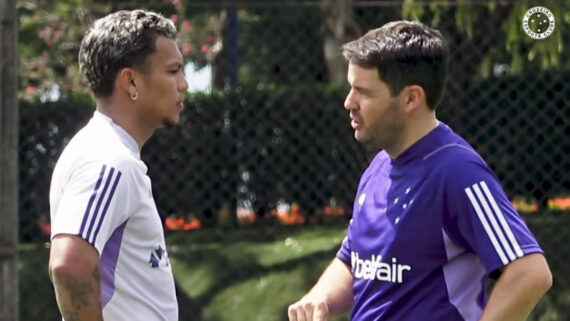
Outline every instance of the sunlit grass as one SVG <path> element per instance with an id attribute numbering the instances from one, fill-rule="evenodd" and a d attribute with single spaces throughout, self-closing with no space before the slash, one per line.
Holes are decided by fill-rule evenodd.
<path id="1" fill-rule="evenodd" d="M 180 321 L 235 321 L 248 320 L 287 321 L 286 307 L 306 293 L 335 255 L 344 237 L 345 226 L 332 227 L 292 227 L 253 228 L 234 230 L 205 229 L 167 234 L 167 244 L 178 290 L 180 313 Z M 566 261 L 568 249 L 560 242 L 567 234 L 552 236 L 552 230 L 565 230 L 569 226 L 561 215 L 543 218 L 533 214 L 526 219 L 545 250 L 554 274 L 554 287 L 541 301 L 529 319 L 533 321 L 565 321 L 570 314 L 570 283 Z M 20 245 L 20 320 L 61 321 L 47 271 L 49 249 L 42 243 Z M 348 315 L 332 318 L 331 321 L 348 321 Z"/>
<path id="2" fill-rule="evenodd" d="M 246 239 L 235 242 L 227 242 L 223 241 L 205 244 L 180 244 L 185 239 L 178 239 L 176 235 L 170 239 L 170 255 L 177 283 L 184 294 L 204 307 L 201 320 L 206 321 L 231 320 L 250 320 L 283 321 L 287 319 L 287 306 L 301 297 L 307 291 L 334 256 L 340 245 L 344 236 L 344 228 L 299 229 L 277 234 L 259 236 L 270 239 L 266 242 L 259 242 L 254 239 L 248 240 L 247 232 L 240 232 Z M 347 315 L 332 320 L 347 320 Z"/>

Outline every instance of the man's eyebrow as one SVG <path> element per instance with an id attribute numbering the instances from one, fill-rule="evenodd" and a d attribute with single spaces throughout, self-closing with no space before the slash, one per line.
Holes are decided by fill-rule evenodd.
<path id="1" fill-rule="evenodd" d="M 166 66 L 170 68 L 173 67 L 179 68 L 183 66 L 183 64 L 179 62 L 174 62 L 170 63 Z"/>
<path id="2" fill-rule="evenodd" d="M 367 93 L 371 93 L 372 91 L 369 89 L 361 86 L 355 85 L 351 87 L 361 92 Z"/>

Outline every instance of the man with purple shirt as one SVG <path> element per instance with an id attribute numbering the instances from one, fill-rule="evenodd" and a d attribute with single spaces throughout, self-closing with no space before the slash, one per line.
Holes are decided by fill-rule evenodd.
<path id="1" fill-rule="evenodd" d="M 435 109 L 442 93 L 447 74 L 448 47 L 440 32 L 416 22 L 399 21 L 390 23 L 342 46 L 342 53 L 349 64 L 348 77 L 351 89 L 345 101 L 357 141 L 373 145 L 381 149 L 362 176 L 359 184 L 347 235 L 336 257 L 313 288 L 300 300 L 288 308 L 289 321 L 326 321 L 329 315 L 347 310 L 352 306 L 351 321 L 395 320 L 399 321 L 524 320 L 540 298 L 552 285 L 552 277 L 541 249 L 523 221 L 508 200 L 497 178 L 473 148 L 446 125 L 436 119 Z M 488 277 L 498 279 L 489 297 L 486 286 Z"/>

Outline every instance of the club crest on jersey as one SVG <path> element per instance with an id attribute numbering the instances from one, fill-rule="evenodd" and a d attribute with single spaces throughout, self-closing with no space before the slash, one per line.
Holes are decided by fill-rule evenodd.
<path id="1" fill-rule="evenodd" d="M 159 245 L 151 252 L 150 257 L 148 263 L 150 267 L 155 268 L 157 268 L 162 264 L 166 266 L 169 266 L 169 261 L 167 253 L 165 249 L 163 249 L 161 245 Z"/>
<path id="2" fill-rule="evenodd" d="M 394 283 L 402 283 L 404 280 L 404 272 L 413 270 L 410 265 L 400 264 L 397 263 L 397 258 L 393 257 L 391 260 L 391 264 L 382 262 L 382 255 L 372 255 L 370 259 L 360 259 L 358 252 L 351 252 L 351 263 L 353 275 L 356 278 L 384 281 Z"/>

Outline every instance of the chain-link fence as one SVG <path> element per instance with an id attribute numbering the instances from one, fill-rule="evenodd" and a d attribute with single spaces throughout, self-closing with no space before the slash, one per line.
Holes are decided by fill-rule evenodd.
<path id="1" fill-rule="evenodd" d="M 247 305 L 232 310 L 232 317 L 223 317 L 207 307 L 222 302 L 234 286 L 244 287 L 249 278 L 271 282 L 271 273 L 284 273 L 308 262 L 317 262 L 295 291 L 307 291 L 328 259 L 332 258 L 350 213 L 358 179 L 374 151 L 362 147 L 354 140 L 343 103 L 348 87 L 338 82 L 338 65 L 330 48 L 389 21 L 402 18 L 402 3 L 394 1 L 331 1 L 332 7 L 320 2 L 241 2 L 239 6 L 225 7 L 217 2 L 186 4 L 213 14 L 222 11 L 227 19 L 223 53 L 211 60 L 214 78 L 223 89 L 209 94 L 195 94 L 189 97 L 178 127 L 158 131 L 144 147 L 142 153 L 153 182 L 153 192 L 171 244 L 171 254 L 181 300 L 181 320 L 262 320 L 242 316 Z M 544 248 L 555 277 L 554 287 L 533 313 L 534 320 L 570 320 L 570 272 L 566 259 L 570 254 L 566 245 L 570 239 L 570 164 L 568 154 L 570 150 L 570 70 L 568 49 L 557 50 L 556 68 L 540 62 L 540 58 L 551 53 L 546 41 L 528 38 L 521 27 L 524 11 L 531 7 L 508 2 L 475 4 L 465 8 L 454 2 L 443 2 L 438 4 L 420 3 L 405 10 L 405 14 L 437 26 L 451 43 L 450 75 L 444 98 L 438 110 L 438 118 L 447 123 L 470 142 L 496 172 L 510 198 L 524 217 Z M 48 103 L 21 103 L 20 161 L 21 320 L 58 320 L 56 304 L 47 275 L 49 220 L 48 193 L 51 170 L 68 139 L 90 118 L 93 102 L 69 99 Z M 296 244 L 292 236 L 304 230 L 331 230 L 331 245 L 280 265 L 243 266 L 227 258 L 214 260 L 216 269 L 233 269 L 209 290 L 201 293 L 185 276 L 202 272 L 213 252 L 188 252 L 189 256 L 177 255 L 177 246 L 224 244 L 228 248 L 242 242 L 265 243 L 260 253 L 268 250 L 273 242 L 282 241 L 290 247 Z M 287 320 L 283 309 L 303 292 L 283 293 L 256 307 L 277 306 L 279 313 L 265 316 L 263 320 Z M 568 31 L 559 22 L 552 37 L 564 44 L 570 43 Z M 240 292 L 243 302 L 257 298 L 256 293 Z M 557 18 L 569 11 L 569 6 L 558 6 Z M 348 15 L 341 6 L 351 4 Z M 247 247 L 236 249 L 246 256 Z M 258 283 L 252 290 L 263 292 Z M 319 234 L 314 243 L 325 237 Z"/>

